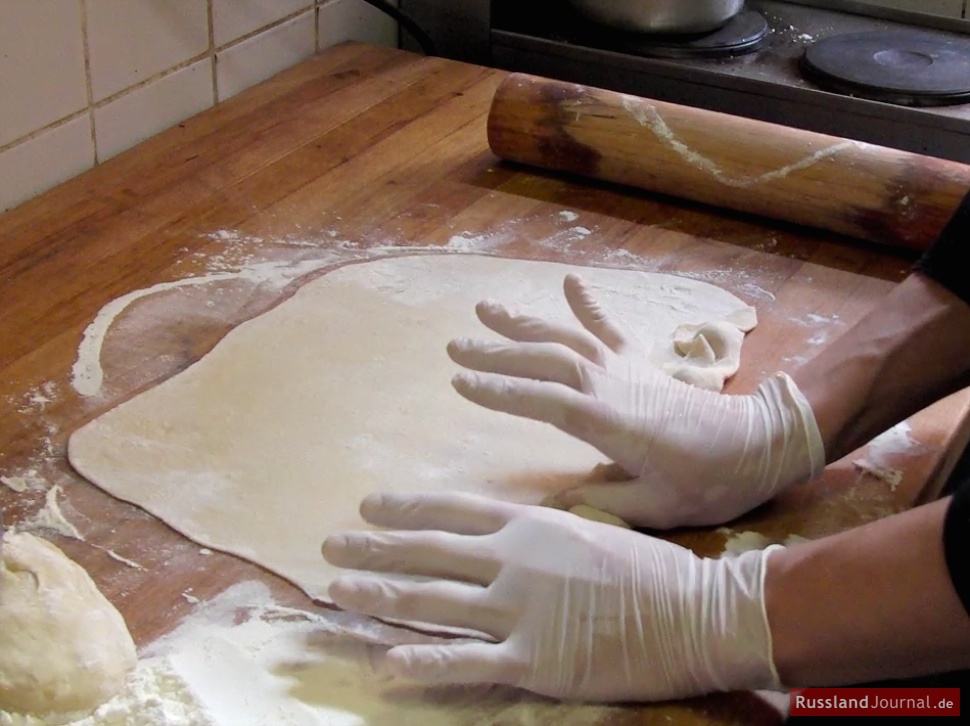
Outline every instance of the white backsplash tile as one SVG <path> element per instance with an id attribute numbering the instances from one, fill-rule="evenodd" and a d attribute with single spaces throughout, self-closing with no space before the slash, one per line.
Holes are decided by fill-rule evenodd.
<path id="1" fill-rule="evenodd" d="M 180 121 L 267 78 L 312 55 L 316 49 L 352 39 L 378 45 L 397 46 L 396 22 L 361 0 L 19 0 L 0 0 L 0 149 L 0 210 L 10 207 Z"/>
<path id="2" fill-rule="evenodd" d="M 103 161 L 213 105 L 214 97 L 210 58 L 206 59 L 174 72 L 123 96 L 95 110 L 95 132 L 99 161 Z"/>
<path id="3" fill-rule="evenodd" d="M 280 20 L 301 10 L 308 9 L 314 5 L 314 0 L 212 0 L 214 41 L 217 48 L 243 36 Z"/>
<path id="4" fill-rule="evenodd" d="M 96 102 L 202 54 L 209 48 L 207 0 L 85 0 L 88 13 L 88 33 L 92 87 Z"/>
<path id="5" fill-rule="evenodd" d="M 0 147 L 47 126 L 86 107 L 87 99 L 80 6 L 80 0 L 0 0 Z"/>
<path id="6" fill-rule="evenodd" d="M 216 56 L 216 70 L 218 97 L 221 102 L 246 88 L 279 72 L 312 55 L 315 50 L 314 13 L 309 11 L 285 23 L 220 52 Z"/>
<path id="7" fill-rule="evenodd" d="M 318 16 L 320 49 L 325 48 L 347 40 L 355 40 L 378 46 L 398 47 L 398 33 L 396 21 L 362 0 L 330 0 L 321 5 Z"/>
<path id="8" fill-rule="evenodd" d="M 0 213 L 7 210 L 52 187 L 94 166 L 94 148 L 91 136 L 90 116 L 86 114 L 64 124 L 55 127 L 0 153 Z"/>

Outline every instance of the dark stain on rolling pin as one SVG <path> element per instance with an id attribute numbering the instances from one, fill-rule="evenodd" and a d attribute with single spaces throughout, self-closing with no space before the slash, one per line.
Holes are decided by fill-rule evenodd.
<path id="1" fill-rule="evenodd" d="M 585 93 L 582 88 L 570 84 L 558 83 L 541 85 L 542 102 L 538 105 L 546 111 L 538 121 L 541 135 L 537 140 L 540 153 L 544 163 L 553 168 L 587 176 L 596 176 L 602 155 L 594 149 L 576 141 L 566 130 L 568 124 L 569 116 L 575 113 L 569 105 L 584 101 Z"/>
<path id="2" fill-rule="evenodd" d="M 947 191 L 940 186 L 938 175 L 924 165 L 928 162 L 924 158 L 920 164 L 907 164 L 899 175 L 885 184 L 882 207 L 878 208 L 849 206 L 846 213 L 847 221 L 859 230 L 859 236 L 870 241 L 920 252 L 925 251 L 936 238 L 957 207 L 967 186 L 959 183 L 954 185 L 952 204 L 941 204 L 939 200 L 931 203 L 927 198 Z"/>

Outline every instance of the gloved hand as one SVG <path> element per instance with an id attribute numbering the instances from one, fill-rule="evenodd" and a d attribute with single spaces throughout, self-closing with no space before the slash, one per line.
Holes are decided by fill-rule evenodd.
<path id="1" fill-rule="evenodd" d="M 515 316 L 496 303 L 484 302 L 476 306 L 480 321 L 512 342 L 495 343 L 462 339 L 450 342 L 448 351 L 454 362 L 480 373 L 462 372 L 452 382 L 461 396 L 488 408 L 545 422 L 597 448 L 633 478 L 628 482 L 592 484 L 559 494 L 554 503 L 565 508 L 583 504 L 614 514 L 633 524 L 656 528 L 723 523 L 765 502 L 790 485 L 818 477 L 825 465 L 824 446 L 810 406 L 789 376 L 779 373 L 765 380 L 752 395 L 726 395 L 698 388 L 666 375 L 647 360 L 635 338 L 601 308 L 577 275 L 566 276 L 564 294 L 582 328 L 572 328 L 525 316 Z"/>
<path id="2" fill-rule="evenodd" d="M 339 607 L 373 616 L 472 629 L 493 637 L 496 643 L 467 641 L 441 645 L 400 645 L 389 650 L 383 667 L 393 675 L 429 683 L 491 683 L 515 686 L 555 698 L 600 701 L 655 701 L 726 690 L 779 688 L 764 605 L 763 584 L 767 559 L 776 547 L 719 560 L 701 559 L 683 547 L 628 530 L 586 520 L 555 509 L 505 503 L 471 495 L 453 493 L 424 495 L 373 495 L 364 500 L 360 512 L 369 523 L 408 531 L 352 533 L 328 537 L 323 546 L 325 560 L 336 566 L 387 573 L 403 573 L 440 579 L 410 581 L 384 574 L 347 574 L 333 581 L 328 594 Z"/>

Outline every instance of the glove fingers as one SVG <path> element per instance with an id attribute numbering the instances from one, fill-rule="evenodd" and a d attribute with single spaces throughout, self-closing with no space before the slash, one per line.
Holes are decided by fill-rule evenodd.
<path id="1" fill-rule="evenodd" d="M 600 405 L 594 399 L 567 386 L 559 383 L 516 378 L 489 373 L 470 373 L 464 372 L 456 375 L 452 380 L 452 385 L 460 395 L 471 401 L 489 409 L 550 424 L 570 435 L 586 441 L 591 421 L 598 421 L 602 416 Z"/>
<path id="2" fill-rule="evenodd" d="M 586 330 L 550 322 L 535 317 L 513 314 L 505 307 L 491 300 L 487 300 L 479 303 L 476 307 L 477 316 L 484 325 L 499 334 L 513 341 L 527 343 L 557 343 L 569 348 L 588 360 L 600 365 L 605 364 L 607 352 L 602 343 Z"/>
<path id="3" fill-rule="evenodd" d="M 456 492 L 411 495 L 388 493 L 376 493 L 367 496 L 361 503 L 360 512 L 366 522 L 385 528 L 405 530 L 434 530 L 469 535 L 486 535 L 498 531 L 515 515 L 516 505 L 472 494 Z"/>
<path id="4" fill-rule="evenodd" d="M 506 647 L 502 644 L 468 643 L 432 646 L 428 645 L 411 645 L 392 648 L 386 655 L 385 668 L 394 676 L 431 684 L 492 684 L 515 685 L 524 677 L 525 669 L 523 665 L 511 662 L 504 655 Z"/>
<path id="5" fill-rule="evenodd" d="M 358 575 L 348 575 L 337 578 L 331 585 L 328 592 L 335 604 L 344 609 L 378 618 L 419 622 L 433 625 L 463 628 L 485 633 L 497 639 L 505 639 L 514 624 L 496 610 L 483 605 L 484 589 L 479 586 L 447 581 L 417 582 L 389 579 L 385 577 Z"/>
<path id="6" fill-rule="evenodd" d="M 616 318 L 601 306 L 583 280 L 579 275 L 571 273 L 564 279 L 564 291 L 566 299 L 573 313 L 580 323 L 610 349 L 618 354 L 633 344 L 636 338 L 620 320 Z"/>
<path id="7" fill-rule="evenodd" d="M 453 387 L 465 398 L 486 408 L 550 424 L 567 434 L 593 446 L 627 471 L 640 471 L 643 465 L 642 456 L 623 434 L 622 424 L 618 424 L 614 410 L 585 394 L 558 383 L 514 378 L 488 373 L 460 373 L 452 379 Z"/>
<path id="8" fill-rule="evenodd" d="M 488 547 L 483 546 L 480 538 L 433 531 L 413 532 L 357 532 L 327 537 L 322 546 L 324 560 L 335 566 L 351 569 L 406 574 L 456 580 L 487 585 L 497 576 L 500 566 Z"/>
<path id="9" fill-rule="evenodd" d="M 562 345 L 553 343 L 517 343 L 509 344 L 459 339 L 450 342 L 447 348 L 449 356 L 458 364 L 473 370 L 515 377 L 558 383 L 577 390 L 582 390 L 584 378 L 583 367 L 584 360 L 572 350 Z"/>

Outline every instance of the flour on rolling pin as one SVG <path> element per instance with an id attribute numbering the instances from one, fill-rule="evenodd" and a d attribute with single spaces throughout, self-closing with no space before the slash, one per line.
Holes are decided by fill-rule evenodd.
<path id="1" fill-rule="evenodd" d="M 648 128 L 667 146 L 692 166 L 709 174 L 728 187 L 745 188 L 755 186 L 784 178 L 795 172 L 811 167 L 823 159 L 836 155 L 849 148 L 863 146 L 862 142 L 847 140 L 835 143 L 783 167 L 754 176 L 733 176 L 726 172 L 714 161 L 695 151 L 677 137 L 656 108 L 638 97 L 623 95 L 623 107 L 640 125 Z"/>

